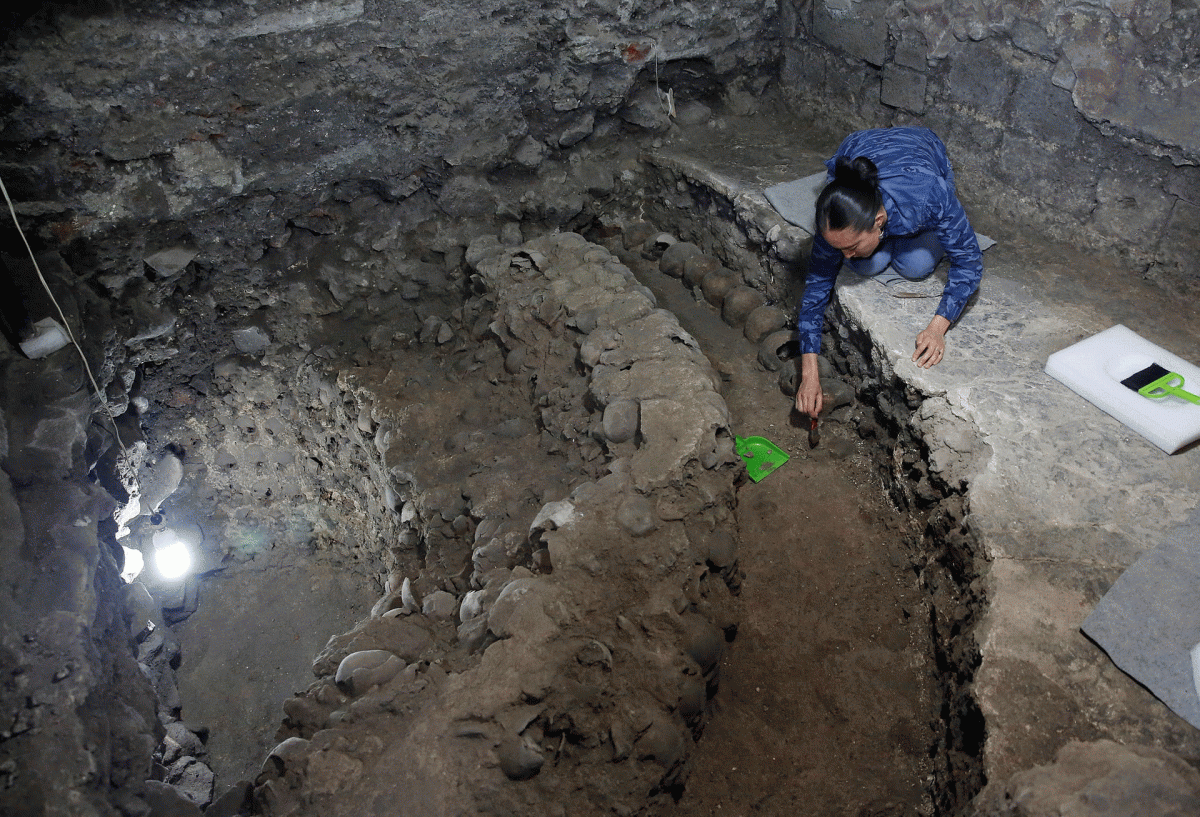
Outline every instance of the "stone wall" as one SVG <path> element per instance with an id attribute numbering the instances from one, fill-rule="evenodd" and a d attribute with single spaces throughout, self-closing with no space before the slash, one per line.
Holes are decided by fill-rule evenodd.
<path id="1" fill-rule="evenodd" d="M 112 234 L 124 236 L 126 247 L 90 262 L 116 281 L 140 274 L 142 245 L 187 242 L 198 248 L 200 263 L 253 261 L 284 231 L 288 220 L 324 199 L 335 183 L 365 182 L 384 197 L 422 209 L 435 199 L 450 218 L 521 218 L 521 210 L 498 212 L 495 176 L 533 178 L 546 160 L 596 135 L 664 129 L 674 100 L 714 100 L 731 87 L 760 89 L 777 67 L 771 36 L 775 4 L 752 0 L 694 6 L 651 0 L 516 4 L 485 0 L 456 0 L 433 5 L 405 0 L 318 0 L 300 5 L 269 0 L 257 3 L 219 2 L 205 5 L 145 1 L 98 8 L 47 6 L 8 35 L 0 59 L 5 93 L 0 172 L 20 211 L 53 243 Z"/>
<path id="2" fill-rule="evenodd" d="M 1002 0 L 892 3 L 884 0 L 823 0 L 788 3 L 782 17 L 785 40 L 783 82 L 796 104 L 816 107 L 845 129 L 910 123 L 930 127 L 946 140 L 958 172 L 960 194 L 1040 224 L 1066 242 L 1107 248 L 1171 291 L 1185 293 L 1197 290 L 1200 244 L 1190 228 L 1200 217 L 1200 86 L 1194 82 L 1200 56 L 1200 6 L 1194 2 L 1006 2 Z"/>

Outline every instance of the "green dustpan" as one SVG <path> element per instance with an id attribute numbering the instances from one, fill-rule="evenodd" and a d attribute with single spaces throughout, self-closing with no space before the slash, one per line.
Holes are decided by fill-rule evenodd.
<path id="1" fill-rule="evenodd" d="M 757 483 L 789 460 L 789 455 L 771 441 L 759 436 L 735 437 L 735 449 L 738 455 L 745 461 L 749 475 L 753 481 Z"/>

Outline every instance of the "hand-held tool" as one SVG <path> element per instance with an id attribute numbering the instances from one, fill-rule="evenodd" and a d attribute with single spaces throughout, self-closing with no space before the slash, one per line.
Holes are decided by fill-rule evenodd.
<path id="1" fill-rule="evenodd" d="M 1157 364 L 1152 364 L 1122 380 L 1122 384 L 1141 395 L 1151 399 L 1160 399 L 1169 395 L 1174 395 L 1194 404 L 1200 405 L 1200 396 L 1186 391 L 1182 388 L 1185 382 L 1182 375 L 1172 372 Z"/>
<path id="2" fill-rule="evenodd" d="M 752 480 L 757 483 L 790 459 L 789 455 L 771 441 L 759 436 L 745 437 L 735 437 L 735 449 L 738 455 L 745 461 L 748 473 Z"/>

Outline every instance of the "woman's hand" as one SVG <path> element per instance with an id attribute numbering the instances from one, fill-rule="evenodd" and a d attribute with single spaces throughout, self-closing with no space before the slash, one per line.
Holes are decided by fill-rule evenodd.
<path id="1" fill-rule="evenodd" d="M 814 353 L 804 353 L 801 358 L 801 381 L 797 389 L 795 404 L 799 412 L 814 418 L 818 416 L 823 406 L 823 394 L 819 380 L 818 355 Z"/>
<path id="2" fill-rule="evenodd" d="M 944 336 L 950 325 L 950 321 L 942 316 L 936 314 L 927 327 L 918 334 L 912 359 L 917 365 L 923 368 L 929 368 L 938 363 L 943 359 L 945 348 Z"/>

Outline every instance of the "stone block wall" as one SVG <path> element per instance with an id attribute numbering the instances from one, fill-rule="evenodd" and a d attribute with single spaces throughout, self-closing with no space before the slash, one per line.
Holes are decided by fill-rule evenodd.
<path id="1" fill-rule="evenodd" d="M 1168 290 L 1183 295 L 1200 290 L 1200 241 L 1182 225 L 1195 223 L 1200 193 L 1200 85 L 1195 84 L 1200 36 L 1200 6 L 1193 2 L 1013 3 L 1000 0 L 890 3 L 879 0 L 821 0 L 795 3 L 782 15 L 784 43 L 783 87 L 796 105 L 821 111 L 831 126 L 845 129 L 914 124 L 934 128 L 949 146 L 964 200 L 986 202 L 1006 215 L 1033 222 L 1066 242 L 1109 250 Z"/>

